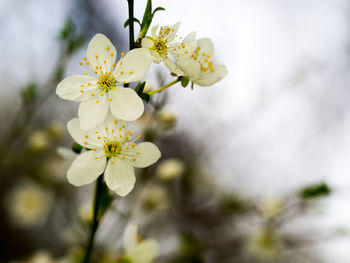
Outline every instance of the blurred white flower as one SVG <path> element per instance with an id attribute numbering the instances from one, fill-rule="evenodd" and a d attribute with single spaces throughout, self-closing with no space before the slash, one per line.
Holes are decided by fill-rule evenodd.
<path id="1" fill-rule="evenodd" d="M 168 126 L 172 126 L 176 123 L 177 119 L 177 118 L 173 110 L 168 107 L 163 107 L 158 113 L 158 117 L 161 123 L 162 123 Z"/>
<path id="2" fill-rule="evenodd" d="M 89 130 L 95 128 L 105 120 L 107 115 L 110 110 L 114 117 L 127 121 L 131 121 L 135 120 L 141 116 L 144 110 L 143 102 L 133 89 L 122 87 L 122 84 L 141 80 L 148 71 L 151 61 L 150 55 L 147 49 L 140 48 L 132 50 L 125 55 L 122 52 L 122 58 L 115 64 L 117 53 L 116 49 L 107 37 L 102 34 L 96 34 L 90 42 L 87 51 L 87 57 L 84 57 L 84 63 L 80 62 L 81 65 L 86 64 L 90 74 L 84 73 L 84 75 L 74 75 L 63 80 L 58 84 L 56 92 L 58 96 L 64 99 L 81 102 L 78 112 L 81 130 Z"/>
<path id="3" fill-rule="evenodd" d="M 195 49 L 195 41 L 191 42 L 181 43 L 176 41 L 177 32 L 181 23 L 179 22 L 171 26 L 161 26 L 157 35 L 158 24 L 152 27 L 152 37 L 148 36 L 142 39 L 141 43 L 143 48 L 147 48 L 150 52 L 153 62 L 158 64 L 162 61 L 168 68 L 169 64 L 171 68 L 173 63 L 169 55 L 179 58 L 185 57 L 189 57 Z"/>
<path id="4" fill-rule="evenodd" d="M 171 71 L 180 76 L 185 76 L 189 78 L 192 82 L 201 86 L 210 86 L 214 84 L 224 78 L 228 73 L 227 68 L 223 65 L 218 65 L 214 63 L 212 59 L 214 51 L 214 46 L 211 40 L 207 38 L 204 38 L 197 40 L 197 46 L 193 53 L 192 53 L 190 57 L 180 57 L 176 62 L 176 68 Z M 189 35 L 183 42 L 192 42 L 193 35 Z"/>
<path id="5" fill-rule="evenodd" d="M 33 151 L 42 151 L 48 148 L 49 144 L 49 141 L 47 132 L 40 130 L 38 130 L 31 133 L 28 138 L 27 144 L 29 149 Z"/>
<path id="6" fill-rule="evenodd" d="M 282 238 L 271 228 L 262 228 L 257 232 L 252 235 L 248 241 L 246 249 L 249 254 L 255 258 L 264 261 L 272 261 L 278 259 L 282 255 L 284 246 Z"/>
<path id="7" fill-rule="evenodd" d="M 169 199 L 167 190 L 162 186 L 153 184 L 148 184 L 144 189 L 142 193 L 141 200 L 141 204 L 143 209 L 150 210 L 154 211 L 152 210 L 162 211 L 168 208 L 169 206 Z"/>
<path id="8" fill-rule="evenodd" d="M 133 188 L 136 180 L 133 167 L 144 168 L 154 163 L 160 158 L 161 154 L 157 146 L 149 142 L 135 143 L 140 137 L 133 139 L 131 131 L 127 129 L 127 123 L 123 121 L 119 121 L 113 118 L 110 114 L 102 125 L 97 128 L 86 132 L 81 129 L 79 125 L 79 120 L 76 118 L 68 122 L 67 126 L 69 132 L 75 141 L 84 147 L 92 150 L 80 154 L 73 163 L 67 173 L 68 181 L 75 186 L 79 186 L 88 184 L 94 181 L 100 175 L 104 172 L 104 176 L 107 186 L 121 196 L 127 195 Z"/>
<path id="9" fill-rule="evenodd" d="M 130 224 L 127 228 L 124 235 L 124 246 L 125 254 L 119 261 L 119 262 L 142 263 L 152 263 L 158 254 L 159 248 L 158 243 L 153 239 L 147 239 L 143 240 L 139 237 L 138 232 L 138 227 L 134 224 Z"/>
<path id="10" fill-rule="evenodd" d="M 178 159 L 174 158 L 170 158 L 161 162 L 158 166 L 156 170 L 156 173 L 159 178 L 165 181 L 171 180 L 178 177 L 179 176 L 183 173 L 184 169 L 184 165 L 182 161 Z"/>
<path id="11" fill-rule="evenodd" d="M 45 222 L 48 214 L 51 208 L 53 202 L 53 198 L 51 194 L 37 185 L 33 183 L 29 182 L 24 182 L 17 185 L 12 191 L 8 197 L 7 202 L 7 207 L 13 223 L 17 225 L 25 227 L 29 227 L 41 224 Z"/>
<path id="12" fill-rule="evenodd" d="M 273 218 L 279 215 L 283 212 L 284 206 L 283 200 L 281 198 L 274 196 L 275 197 L 271 196 L 264 199 L 260 207 L 260 210 L 263 216 L 264 217 L 268 219 L 271 218 Z"/>

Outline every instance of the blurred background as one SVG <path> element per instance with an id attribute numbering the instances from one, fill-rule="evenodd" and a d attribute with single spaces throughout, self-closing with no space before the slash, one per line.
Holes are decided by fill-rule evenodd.
<path id="1" fill-rule="evenodd" d="M 168 25 L 181 20 L 179 35 L 184 36 L 196 30 L 198 38 L 209 37 L 214 42 L 216 61 L 227 66 L 229 73 L 225 79 L 211 87 L 183 88 L 179 85 L 171 87 L 166 92 L 153 96 L 144 115 L 134 126 L 147 139 L 156 143 L 162 151 L 162 160 L 148 169 L 139 170 L 135 190 L 125 198 L 117 198 L 100 226 L 93 262 L 116 262 L 123 252 L 121 237 L 128 222 L 139 222 L 142 236 L 156 238 L 160 244 L 160 254 L 156 262 L 335 262 L 348 263 L 350 213 L 346 207 L 350 197 L 350 121 L 349 90 L 350 2 L 346 0 L 254 0 L 246 1 L 230 0 L 153 1 L 153 7 L 162 6 L 167 10 L 156 13 L 153 24 Z M 0 262 L 79 262 L 86 242 L 90 223 L 93 186 L 75 188 L 66 181 L 65 174 L 76 154 L 71 150 L 72 140 L 66 130 L 66 122 L 77 115 L 78 103 L 60 100 L 55 93 L 56 84 L 66 76 L 83 73 L 78 63 L 85 54 L 88 41 L 97 33 L 103 33 L 109 37 L 119 53 L 128 51 L 128 29 L 123 27 L 127 14 L 127 0 L 78 0 L 74 1 L 32 0 L 2 0 L 0 4 L 0 49 L 3 61 L 0 65 L 0 140 L 0 201 L 1 245 Z M 156 89 L 173 79 L 163 65 L 154 65 L 145 78 L 148 89 Z M 147 1 L 135 0 L 135 16 L 141 20 Z"/>

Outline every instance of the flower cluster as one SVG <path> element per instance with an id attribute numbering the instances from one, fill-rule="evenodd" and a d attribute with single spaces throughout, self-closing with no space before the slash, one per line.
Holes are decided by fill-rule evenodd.
<path id="1" fill-rule="evenodd" d="M 144 113 L 144 105 L 142 100 L 132 88 L 126 87 L 128 83 L 141 81 L 149 69 L 152 62 L 157 63 L 163 62 L 168 69 L 179 77 L 186 78 L 196 84 L 203 86 L 210 86 L 225 77 L 227 73 L 225 66 L 215 64 L 212 59 L 214 50 L 212 42 L 208 39 L 196 39 L 195 31 L 191 33 L 181 41 L 177 34 L 180 24 L 179 22 L 171 26 L 153 26 L 152 31 L 152 36 L 146 36 L 141 41 L 141 48 L 133 49 L 126 54 L 122 52 L 118 61 L 116 62 L 118 54 L 116 49 L 108 38 L 102 34 L 96 34 L 88 44 L 87 53 L 80 65 L 87 69 L 83 75 L 74 75 L 63 80 L 58 84 L 56 92 L 58 96 L 64 99 L 80 102 L 78 117 L 68 122 L 68 131 L 75 141 L 87 150 L 77 157 L 67 173 L 68 181 L 75 186 L 79 186 L 89 184 L 103 174 L 107 186 L 120 196 L 125 196 L 133 189 L 135 182 L 134 167 L 143 168 L 153 164 L 160 158 L 161 154 L 157 146 L 149 142 L 135 143 L 141 137 L 134 137 L 132 131 L 128 129 L 128 122 L 138 119 Z"/>

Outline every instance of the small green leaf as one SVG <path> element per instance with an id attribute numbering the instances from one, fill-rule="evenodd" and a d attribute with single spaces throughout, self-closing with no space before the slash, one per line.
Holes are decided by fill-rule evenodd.
<path id="1" fill-rule="evenodd" d="M 150 95 L 146 93 L 142 93 L 140 97 L 145 101 L 148 103 L 150 99 Z"/>
<path id="2" fill-rule="evenodd" d="M 300 190 L 299 194 L 300 198 L 305 199 L 313 199 L 318 198 L 329 195 L 331 192 L 331 190 L 327 184 L 323 182 L 316 184 L 305 187 L 304 188 Z"/>
<path id="3" fill-rule="evenodd" d="M 161 7 L 157 7 L 157 8 L 153 10 L 152 17 L 153 19 L 154 14 L 158 11 L 165 11 L 165 8 Z"/>
<path id="4" fill-rule="evenodd" d="M 187 87 L 187 85 L 188 85 L 190 80 L 189 79 L 188 77 L 182 77 L 181 80 L 181 84 L 183 87 Z"/>
<path id="5" fill-rule="evenodd" d="M 77 143 L 73 143 L 72 146 L 73 153 L 74 152 L 78 154 L 80 154 L 83 148 L 81 145 Z"/>
<path id="6" fill-rule="evenodd" d="M 138 84 L 135 88 L 135 92 L 141 97 L 141 95 L 143 92 L 146 82 L 145 81 L 143 82 L 139 82 Z"/>
<path id="7" fill-rule="evenodd" d="M 125 27 L 129 26 L 130 22 L 130 19 L 127 19 L 124 24 L 124 28 L 127 28 Z M 133 22 L 137 22 L 141 27 L 141 25 L 140 21 L 136 18 L 134 16 L 133 21 Z"/>

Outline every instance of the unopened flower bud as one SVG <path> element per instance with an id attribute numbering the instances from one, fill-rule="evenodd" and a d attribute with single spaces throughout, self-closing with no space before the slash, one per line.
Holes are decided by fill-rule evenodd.
<path id="1" fill-rule="evenodd" d="M 38 130 L 31 133 L 28 139 L 28 146 L 30 150 L 37 151 L 37 152 L 42 151 L 48 148 L 49 144 L 48 136 L 46 132 L 44 131 Z"/>
<path id="2" fill-rule="evenodd" d="M 170 159 L 168 159 L 161 162 L 157 168 L 156 173 L 158 177 L 162 180 L 166 181 L 173 180 L 173 179 L 178 177 L 183 173 L 184 169 L 184 167 L 183 162 L 178 159 L 172 158 Z"/>

